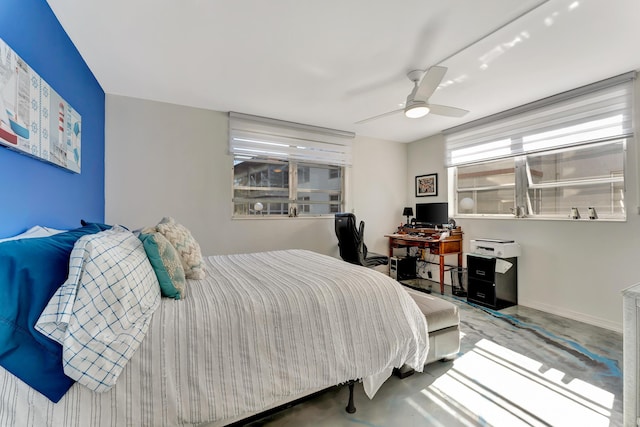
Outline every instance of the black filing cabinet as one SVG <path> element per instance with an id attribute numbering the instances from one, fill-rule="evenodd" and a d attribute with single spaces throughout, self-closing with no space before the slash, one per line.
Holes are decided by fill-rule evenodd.
<path id="1" fill-rule="evenodd" d="M 517 305 L 517 257 L 503 259 L 494 257 L 472 254 L 467 254 L 467 262 L 468 282 L 467 297 L 468 301 L 475 303 L 494 309 L 500 309 L 515 305 Z M 504 262 L 511 264 L 507 271 L 503 270 L 509 265 Z"/>

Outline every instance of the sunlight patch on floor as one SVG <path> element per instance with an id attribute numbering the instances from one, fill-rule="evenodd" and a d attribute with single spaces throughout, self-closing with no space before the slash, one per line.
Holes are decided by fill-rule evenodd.
<path id="1" fill-rule="evenodd" d="M 569 425 L 608 426 L 615 395 L 582 380 L 569 377 L 553 367 L 553 361 L 542 363 L 484 339 L 471 350 L 454 361 L 452 368 L 439 378 L 428 388 L 422 391 L 422 395 L 449 413 L 457 413 L 459 421 L 464 425 L 516 426 L 545 425 L 565 426 Z M 413 402 L 414 406 L 420 402 Z"/>

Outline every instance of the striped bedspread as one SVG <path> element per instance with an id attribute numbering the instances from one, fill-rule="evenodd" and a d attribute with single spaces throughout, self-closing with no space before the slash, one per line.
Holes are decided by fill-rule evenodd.
<path id="1" fill-rule="evenodd" d="M 259 411 L 272 404 L 311 391 L 360 378 L 370 398 L 395 367 L 406 364 L 421 372 L 428 350 L 427 326 L 424 317 L 413 301 L 397 282 L 373 270 L 351 265 L 330 257 L 303 250 L 207 257 L 207 277 L 202 280 L 189 280 L 185 300 L 164 299 L 151 319 L 148 334 L 112 389 L 98 394 L 77 383 L 56 405 L 0 368 L 0 425 L 35 426 L 124 426 L 174 426 L 216 422 Z"/>

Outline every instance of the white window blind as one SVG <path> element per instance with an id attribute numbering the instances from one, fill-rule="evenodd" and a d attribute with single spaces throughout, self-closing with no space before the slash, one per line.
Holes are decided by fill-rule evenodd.
<path id="1" fill-rule="evenodd" d="M 446 165 L 450 167 L 560 148 L 629 137 L 633 136 L 632 121 L 632 101 L 634 72 L 631 72 L 560 94 L 444 131 L 446 142 Z"/>
<path id="2" fill-rule="evenodd" d="M 352 141 L 355 135 L 354 133 L 255 116 L 238 113 L 229 112 L 229 152 L 236 157 L 267 159 L 284 159 L 329 165 L 348 166 L 352 165 Z"/>

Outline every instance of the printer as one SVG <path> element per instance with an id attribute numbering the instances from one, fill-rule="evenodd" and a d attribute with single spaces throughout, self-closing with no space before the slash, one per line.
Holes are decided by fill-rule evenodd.
<path id="1" fill-rule="evenodd" d="M 488 239 L 476 239 L 474 240 L 470 240 L 470 252 L 476 254 L 490 256 L 500 258 L 511 258 L 521 256 L 520 246 L 512 240 Z"/>

